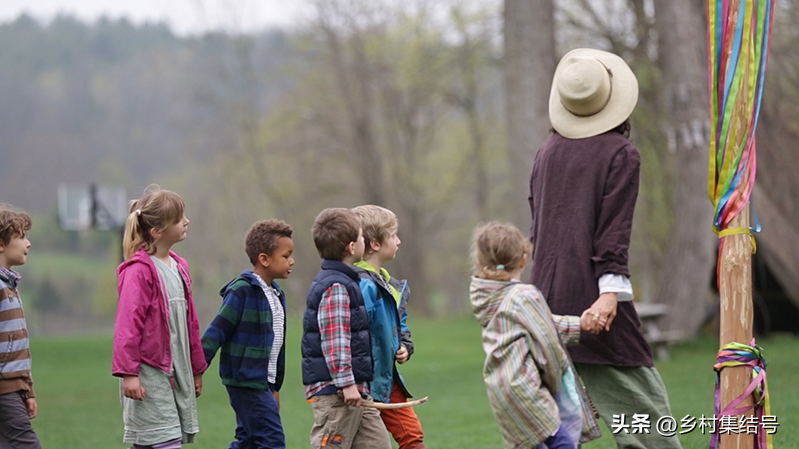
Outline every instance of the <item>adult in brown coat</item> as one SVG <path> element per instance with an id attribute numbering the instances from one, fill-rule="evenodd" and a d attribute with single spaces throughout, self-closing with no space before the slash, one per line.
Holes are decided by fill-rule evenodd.
<path id="1" fill-rule="evenodd" d="M 606 321 L 605 331 L 597 335 L 582 333 L 579 346 L 569 348 L 573 360 L 601 417 L 613 431 L 618 445 L 624 448 L 680 448 L 677 436 L 663 437 L 654 426 L 660 418 L 671 414 L 666 390 L 654 365 L 651 350 L 643 335 L 635 309 L 628 265 L 628 251 L 639 184 L 640 155 L 629 139 L 629 119 L 638 99 L 638 82 L 625 62 L 616 55 L 598 50 L 576 49 L 564 56 L 556 69 L 550 98 L 549 113 L 554 132 L 538 151 L 531 174 L 529 202 L 532 214 L 531 241 L 534 247 L 530 282 L 540 289 L 554 314 L 578 315 L 588 308 Z"/>

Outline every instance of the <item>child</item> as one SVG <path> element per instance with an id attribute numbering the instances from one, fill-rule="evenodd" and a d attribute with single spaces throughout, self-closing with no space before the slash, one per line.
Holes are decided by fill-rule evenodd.
<path id="1" fill-rule="evenodd" d="M 394 259 L 400 243 L 397 218 L 393 212 L 380 206 L 366 205 L 352 209 L 359 218 L 363 229 L 365 247 L 363 260 L 354 264 L 360 277 L 360 285 L 369 318 L 374 366 L 374 375 L 370 387 L 375 401 L 386 403 L 406 402 L 411 396 L 394 362 L 404 364 L 414 352 L 410 331 L 406 323 L 407 317 L 406 308 L 410 292 L 406 281 L 392 278 L 382 264 Z M 412 407 L 380 411 L 381 419 L 401 449 L 424 449 L 422 425 Z"/>
<path id="2" fill-rule="evenodd" d="M 202 338 L 206 362 L 210 363 L 221 345 L 219 369 L 221 379 L 229 394 L 230 403 L 236 414 L 237 426 L 234 441 L 229 448 L 276 449 L 286 448 L 285 439 L 279 412 L 279 391 L 283 383 L 285 367 L 285 295 L 274 280 L 288 278 L 294 264 L 293 254 L 292 226 L 280 220 L 265 220 L 254 223 L 245 237 L 245 250 L 253 267 L 252 271 L 246 270 L 224 287 L 221 292 L 223 299 L 221 308 Z"/>
<path id="3" fill-rule="evenodd" d="M 364 251 L 364 242 L 360 223 L 356 215 L 346 208 L 324 209 L 316 218 L 312 227 L 314 243 L 323 261 L 320 269 L 309 289 L 303 322 L 302 353 L 302 372 L 306 398 L 312 405 L 315 419 L 310 438 L 313 449 L 332 447 L 338 449 L 358 448 L 369 449 L 391 449 L 388 433 L 376 409 L 361 407 L 362 399 L 371 400 L 369 385 L 373 375 L 371 339 L 367 314 L 358 283 L 359 277 L 351 266 L 361 259 Z"/>
<path id="4" fill-rule="evenodd" d="M 121 402 L 123 406 L 124 442 L 133 444 L 132 448 L 172 449 L 181 447 L 181 443 L 193 443 L 199 430 L 195 398 L 201 394 L 202 374 L 207 368 L 200 339 L 199 325 L 192 297 L 191 281 L 186 261 L 170 250 L 173 245 L 185 239 L 189 221 L 184 214 L 185 204 L 176 193 L 166 190 L 153 190 L 132 202 L 126 224 L 123 243 L 124 262 L 118 268 L 119 301 L 115 329 L 112 374 L 121 378 Z"/>
<path id="5" fill-rule="evenodd" d="M 1 359 L 0 368 L 0 448 L 11 448 L 40 449 L 41 445 L 31 425 L 31 420 L 37 416 L 37 407 L 31 374 L 31 357 L 28 341 L 28 334 L 21 301 L 17 287 L 21 277 L 12 267 L 25 264 L 31 244 L 26 235 L 32 226 L 31 217 L 26 213 L 14 210 L 11 206 L 0 203 L 0 342 Z"/>
<path id="6" fill-rule="evenodd" d="M 475 316 L 483 328 L 482 335 L 486 359 L 484 365 L 484 379 L 495 418 L 499 425 L 506 448 L 528 448 L 575 449 L 578 444 L 600 437 L 599 429 L 562 343 L 577 343 L 581 330 L 597 333 L 605 323 L 586 310 L 581 317 L 552 315 L 540 291 L 536 287 L 518 282 L 531 251 L 530 245 L 519 230 L 512 225 L 493 222 L 475 230 L 472 244 L 472 259 L 475 269 L 470 288 L 470 296 Z"/>

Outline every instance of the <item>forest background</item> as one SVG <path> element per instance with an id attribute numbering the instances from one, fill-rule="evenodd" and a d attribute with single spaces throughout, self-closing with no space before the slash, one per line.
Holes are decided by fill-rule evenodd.
<path id="1" fill-rule="evenodd" d="M 694 0 L 433 1 L 315 1 L 307 1 L 311 14 L 295 28 L 243 32 L 232 29 L 193 35 L 177 35 L 166 25 L 102 19 L 90 24 L 64 15 L 46 23 L 25 15 L 0 27 L 0 199 L 33 213 L 32 247 L 22 286 L 32 335 L 106 333 L 112 329 L 117 300 L 115 268 L 119 261 L 118 233 L 107 231 L 63 231 L 58 224 L 57 195 L 59 184 L 123 186 L 134 199 L 152 182 L 183 195 L 191 223 L 187 240 L 174 249 L 189 260 L 201 322 L 207 324 L 219 305 L 218 289 L 248 265 L 243 249 L 244 233 L 256 219 L 281 218 L 295 227 L 295 271 L 282 285 L 288 293 L 290 311 L 302 311 L 306 290 L 320 263 L 309 234 L 312 220 L 322 208 L 380 204 L 397 212 L 402 246 L 390 272 L 409 280 L 413 290 L 411 313 L 435 317 L 468 312 L 468 245 L 473 226 L 490 219 L 510 221 L 528 230 L 527 181 L 535 152 L 547 134 L 546 101 L 556 61 L 571 48 L 587 46 L 622 54 L 638 76 L 642 93 L 633 120 L 633 140 L 642 155 L 641 185 L 630 256 L 637 299 L 670 304 L 665 326 L 693 334 L 712 321 L 718 306 L 712 289 L 716 238 L 710 231 L 712 211 L 706 196 L 708 136 L 704 1 Z M 799 8 L 793 1 L 778 0 L 758 144 L 768 175 L 757 179 L 790 215 L 797 188 L 792 146 L 799 132 L 799 52 Z"/>

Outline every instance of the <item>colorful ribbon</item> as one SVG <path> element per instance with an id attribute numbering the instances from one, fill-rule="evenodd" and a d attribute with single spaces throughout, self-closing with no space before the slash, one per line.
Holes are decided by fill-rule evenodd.
<path id="1" fill-rule="evenodd" d="M 755 133 L 759 119 L 773 20 L 774 0 L 708 0 L 708 72 L 710 117 L 713 133 L 710 143 L 708 193 L 714 208 L 713 229 L 721 239 L 719 253 L 720 259 L 726 235 L 759 233 L 761 227 L 757 216 L 753 214 L 755 226 L 747 228 L 729 227 L 733 219 L 742 212 L 749 201 L 756 177 L 756 144 Z M 753 338 L 750 346 L 737 343 L 730 343 L 721 348 L 714 368 L 717 372 L 715 398 L 715 417 L 739 415 L 753 408 L 759 423 L 765 414 L 770 416 L 770 406 L 766 383 L 766 363 Z M 752 382 L 741 395 L 721 410 L 720 372 L 724 368 L 734 366 L 752 366 Z M 755 440 L 755 449 L 768 449 L 772 447 L 771 435 L 761 428 Z M 719 439 L 719 427 L 717 425 L 709 447 L 715 449 Z M 740 403 L 754 393 L 755 405 L 739 407 Z M 753 253 L 756 248 L 753 236 Z"/>
<path id="2" fill-rule="evenodd" d="M 723 416 L 731 416 L 740 415 L 754 408 L 758 424 L 763 421 L 763 416 L 771 416 L 770 399 L 768 392 L 766 378 L 766 361 L 762 351 L 755 343 L 755 339 L 751 340 L 751 347 L 740 343 L 730 343 L 722 347 L 718 354 L 717 363 L 713 366 L 716 373 L 715 406 L 715 417 L 719 419 Z M 752 381 L 744 392 L 737 398 L 729 403 L 722 412 L 721 407 L 720 373 L 723 368 L 746 366 L 752 367 Z M 754 449 L 772 449 L 772 436 L 762 427 L 756 434 Z M 720 426 L 716 425 L 711 439 L 709 448 L 714 449 L 718 447 Z M 754 395 L 755 404 L 741 407 L 739 406 L 749 395 Z"/>
<path id="3" fill-rule="evenodd" d="M 717 231 L 714 227 L 714 232 L 721 238 L 731 235 L 739 235 L 748 234 L 751 240 L 752 250 L 752 254 L 756 254 L 757 248 L 756 240 L 754 237 L 752 228 L 736 227 L 732 228 L 728 228 L 721 231 Z M 759 229 L 759 221 L 757 225 L 758 233 Z"/>
<path id="4" fill-rule="evenodd" d="M 774 0 L 740 0 L 735 10 L 732 0 L 708 0 L 708 79 L 710 95 L 710 115 L 713 132 L 710 145 L 708 193 L 715 212 L 713 227 L 716 232 L 723 231 L 748 203 L 755 180 L 756 170 L 756 155 L 755 132 L 759 117 L 772 28 Z M 751 231 L 758 232 L 761 226 L 755 217 L 756 225 Z"/>

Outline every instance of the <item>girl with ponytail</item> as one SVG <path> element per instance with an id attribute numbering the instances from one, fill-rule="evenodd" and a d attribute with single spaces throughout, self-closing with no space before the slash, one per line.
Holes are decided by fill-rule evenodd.
<path id="1" fill-rule="evenodd" d="M 198 430 L 196 399 L 202 391 L 202 374 L 207 367 L 200 338 L 199 325 L 192 297 L 191 279 L 186 261 L 170 250 L 173 245 L 185 239 L 189 221 L 185 215 L 185 205 L 181 197 L 172 191 L 157 189 L 147 191 L 140 199 L 131 202 L 123 240 L 124 261 L 118 268 L 118 282 L 119 299 L 115 329 L 112 374 L 121 378 L 120 387 L 124 426 L 123 442 L 134 444 L 131 449 L 178 449 L 185 443 L 193 443 Z"/>

